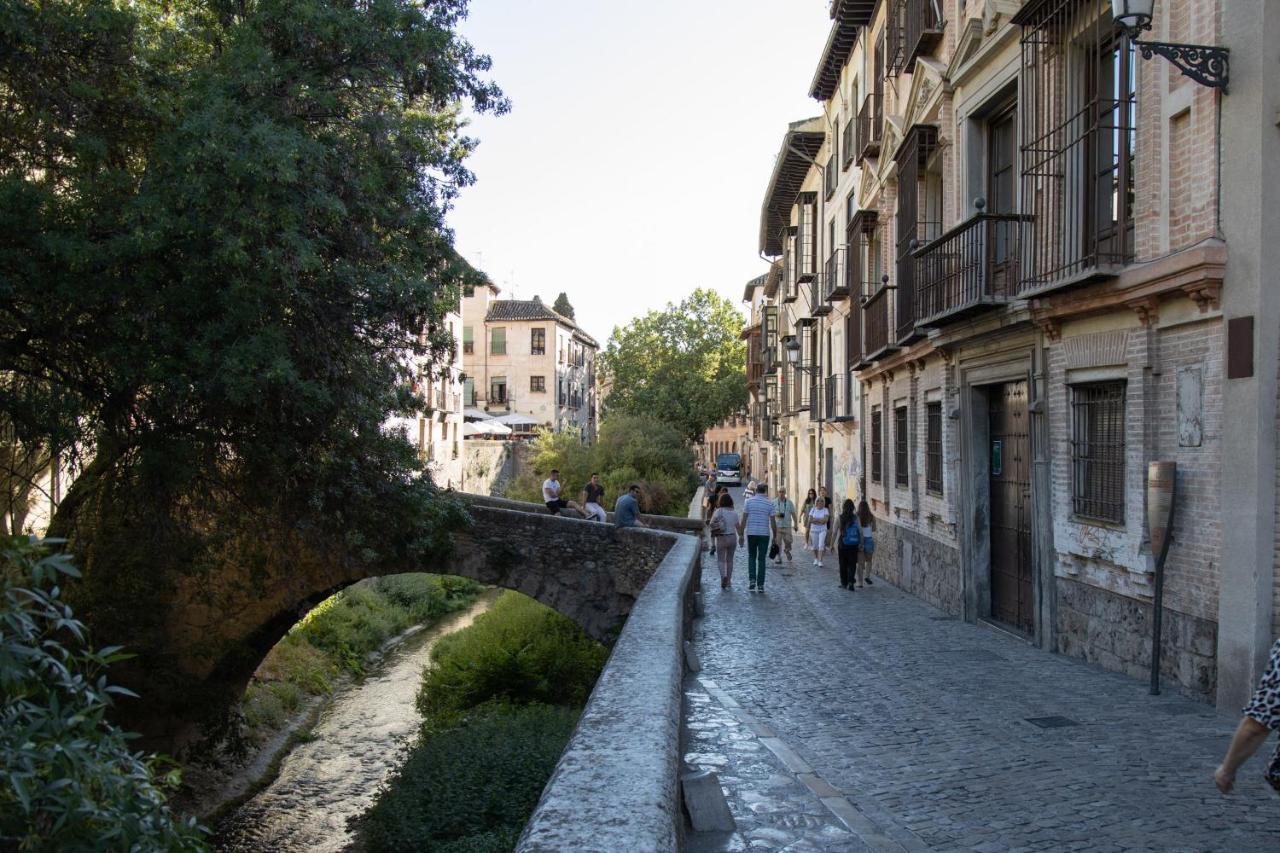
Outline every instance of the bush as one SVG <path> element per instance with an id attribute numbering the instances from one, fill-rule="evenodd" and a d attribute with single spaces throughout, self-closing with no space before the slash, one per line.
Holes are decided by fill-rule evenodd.
<path id="1" fill-rule="evenodd" d="M 104 719 L 113 694 L 129 693 L 106 682 L 107 665 L 122 658 L 117 647 L 92 650 L 84 626 L 61 599 L 59 575 L 78 577 L 67 556 L 50 556 L 44 546 L 19 537 L 0 540 L 0 574 L 3 584 L 0 620 L 0 763 L 5 772 L 0 788 L 0 849 L 66 850 L 204 850 L 204 830 L 191 821 L 175 820 L 166 803 L 166 793 L 179 783 L 177 771 L 163 771 L 158 759 L 128 750 L 126 734 Z"/>
<path id="2" fill-rule="evenodd" d="M 578 715 L 576 710 L 535 705 L 520 707 L 489 704 L 457 719 L 453 724 L 426 736 L 392 780 L 375 805 L 360 821 L 363 842 L 370 851 L 430 850 L 463 853 L 508 853 L 514 846 L 573 731 Z"/>
<path id="3" fill-rule="evenodd" d="M 633 481 L 641 486 L 641 504 L 644 511 L 656 514 L 684 514 L 697 486 L 694 473 L 694 455 L 678 430 L 656 417 L 616 414 L 604 419 L 595 445 L 584 445 L 575 431 L 553 432 L 540 430 L 533 442 L 530 463 L 534 473 L 522 474 L 507 487 L 506 495 L 515 499 L 541 502 L 541 482 L 553 468 L 560 470 L 565 497 L 575 499 L 593 471 L 599 472 L 610 506 Z"/>
<path id="4" fill-rule="evenodd" d="M 464 711 L 495 700 L 518 704 L 538 703 L 552 705 L 583 706 L 607 658 L 608 650 L 587 636 L 571 620 L 521 594 L 507 591 L 468 628 L 440 639 L 432 652 L 433 666 L 425 672 L 417 703 L 429 726 L 449 724 Z"/>

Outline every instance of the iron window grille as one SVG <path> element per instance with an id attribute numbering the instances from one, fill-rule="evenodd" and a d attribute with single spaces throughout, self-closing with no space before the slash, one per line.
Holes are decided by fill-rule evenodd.
<path id="1" fill-rule="evenodd" d="M 537 328 L 531 330 L 531 355 L 545 355 L 545 344 L 546 336 L 545 329 Z"/>
<path id="2" fill-rule="evenodd" d="M 832 150 L 824 169 L 824 199 L 830 200 L 836 191 L 839 175 L 837 153 L 835 149 L 834 135 L 831 140 L 833 140 Z"/>
<path id="3" fill-rule="evenodd" d="M 842 169 L 846 170 L 853 164 L 856 154 L 855 145 L 858 117 L 851 116 L 844 124 L 841 138 L 842 164 Z"/>
<path id="4" fill-rule="evenodd" d="M 894 415 L 895 482 L 897 486 L 904 487 L 909 486 L 909 460 L 908 411 L 906 406 L 895 407 Z"/>
<path id="5" fill-rule="evenodd" d="M 797 200 L 799 215 L 798 235 L 796 249 L 797 254 L 795 259 L 797 284 L 811 281 L 817 274 L 817 251 L 818 233 L 817 210 L 817 193 L 801 193 Z"/>
<path id="6" fill-rule="evenodd" d="M 931 402 L 926 404 L 926 488 L 929 493 L 941 496 L 944 490 L 942 455 L 942 402 Z"/>
<path id="7" fill-rule="evenodd" d="M 895 77 L 906 68 L 906 26 L 907 0 L 889 0 L 885 22 L 885 28 L 881 35 L 883 46 L 883 77 L 888 78 Z"/>
<path id="8" fill-rule="evenodd" d="M 1079 517 L 1115 523 L 1124 522 L 1125 502 L 1125 409 L 1127 387 L 1125 381 L 1111 381 L 1071 386 L 1072 437 L 1071 444 L 1073 513 Z"/>
<path id="9" fill-rule="evenodd" d="M 1136 56 L 1128 36 L 1116 31 L 1108 14 L 1099 14 L 1098 4 L 1069 0 L 1049 0 L 1016 19 L 1021 25 L 1021 195 L 1025 212 L 1034 217 L 1018 295 L 1072 283 L 1093 273 L 1108 273 L 1132 261 L 1134 254 L 1134 158 L 1136 135 Z"/>
<path id="10" fill-rule="evenodd" d="M 942 197 L 941 174 L 933 159 L 938 147 L 937 127 L 929 125 L 914 125 L 907 134 L 898 152 L 898 217 L 895 321 L 898 343 L 904 343 L 916 336 L 915 250 L 940 236 L 942 223 L 941 205 Z"/>
<path id="11" fill-rule="evenodd" d="M 874 407 L 871 413 L 871 429 L 870 433 L 871 449 L 871 481 L 880 484 L 883 480 L 883 421 L 882 412 L 879 407 Z"/>
<path id="12" fill-rule="evenodd" d="M 546 389 L 544 376 L 530 376 L 530 388 L 531 392 L 538 392 L 545 393 Z"/>

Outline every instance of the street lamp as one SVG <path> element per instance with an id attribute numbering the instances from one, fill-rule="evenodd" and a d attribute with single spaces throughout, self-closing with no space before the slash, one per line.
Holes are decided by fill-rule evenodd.
<path id="1" fill-rule="evenodd" d="M 784 336 L 782 342 L 788 364 L 794 367 L 799 367 L 802 347 L 796 336 Z"/>
<path id="2" fill-rule="evenodd" d="M 1112 0 L 1112 15 L 1114 24 L 1125 32 L 1131 41 L 1140 51 L 1144 59 L 1149 59 L 1154 55 L 1159 55 L 1167 59 L 1185 75 L 1204 86 L 1222 89 L 1223 95 L 1227 93 L 1229 62 L 1229 52 L 1227 48 L 1214 46 L 1144 41 L 1139 41 L 1139 36 L 1142 32 L 1151 30 L 1155 0 Z"/>

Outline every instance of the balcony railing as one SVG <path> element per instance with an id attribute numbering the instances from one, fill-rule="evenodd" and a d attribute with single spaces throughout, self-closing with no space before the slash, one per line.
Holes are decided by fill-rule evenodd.
<path id="1" fill-rule="evenodd" d="M 850 292 L 844 269 L 843 250 L 837 249 L 830 254 L 824 265 L 825 298 L 827 302 L 839 301 L 848 297 Z"/>
<path id="2" fill-rule="evenodd" d="M 893 292 L 892 288 L 885 286 L 878 289 L 867 301 L 863 307 L 864 331 L 864 362 L 873 361 L 896 348 L 896 335 L 891 323 L 890 308 Z"/>
<path id="3" fill-rule="evenodd" d="M 827 276 L 825 272 L 815 277 L 810 284 L 810 314 L 815 317 L 829 315 L 832 311 L 832 307 L 826 297 L 827 291 Z"/>
<path id="4" fill-rule="evenodd" d="M 858 153 L 855 149 L 857 118 L 852 116 L 844 125 L 841 140 L 842 168 L 847 170 L 856 158 Z"/>
<path id="5" fill-rule="evenodd" d="M 874 92 L 867 95 L 857 116 L 856 155 L 859 161 L 879 155 L 883 129 L 882 94 Z"/>
<path id="6" fill-rule="evenodd" d="M 905 0 L 904 32 L 905 38 L 905 55 L 906 69 L 910 70 L 915 59 L 932 51 L 941 39 L 943 34 L 943 21 L 941 17 L 941 0 Z"/>
<path id="7" fill-rule="evenodd" d="M 1029 217 L 1017 214 L 993 214 L 979 213 L 914 252 L 917 326 L 934 326 L 957 319 L 983 307 L 1001 303 L 1013 296 L 1019 276 L 1023 228 Z"/>

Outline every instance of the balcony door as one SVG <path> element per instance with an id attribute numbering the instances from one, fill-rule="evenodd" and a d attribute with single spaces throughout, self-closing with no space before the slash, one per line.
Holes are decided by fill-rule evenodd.
<path id="1" fill-rule="evenodd" d="M 1009 105 L 987 122 L 987 163 L 986 186 L 987 212 L 998 215 L 1017 213 L 1015 159 L 1017 151 L 1016 105 Z M 994 295 L 1006 295 L 1012 291 L 1014 254 L 1016 250 L 1016 223 L 1007 220 L 991 222 L 987 261 L 991 285 L 989 292 Z"/>

